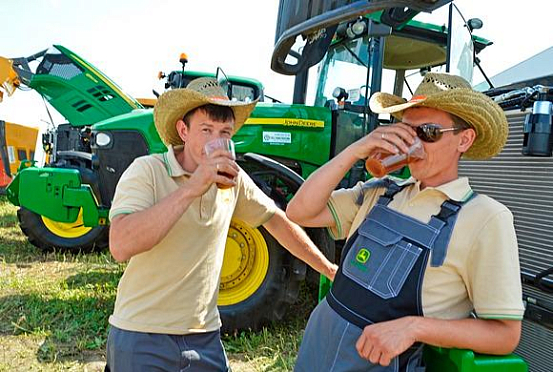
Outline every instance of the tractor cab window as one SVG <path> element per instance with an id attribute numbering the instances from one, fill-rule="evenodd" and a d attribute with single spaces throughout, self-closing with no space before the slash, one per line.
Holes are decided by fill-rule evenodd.
<path id="1" fill-rule="evenodd" d="M 263 99 L 261 89 L 254 85 L 250 85 L 244 82 L 235 81 L 231 78 L 229 79 L 230 87 L 230 100 L 237 101 L 250 102 L 259 97 L 262 102 Z M 185 76 L 179 71 L 172 71 L 167 77 L 165 89 L 185 88 L 192 80 L 205 75 L 189 75 L 185 73 Z"/>
<path id="2" fill-rule="evenodd" d="M 462 14 L 456 6 L 452 6 L 452 16 L 451 39 L 449 70 L 450 73 L 464 77 L 468 82 L 472 83 L 474 60 L 474 45 L 471 33 Z"/>
<path id="3" fill-rule="evenodd" d="M 253 87 L 245 85 L 239 85 L 235 83 L 231 85 L 231 96 L 230 98 L 234 101 L 251 102 L 255 100 L 257 96 L 256 93 L 256 89 Z"/>
<path id="4" fill-rule="evenodd" d="M 367 72 L 368 54 L 368 39 L 364 38 L 359 38 L 341 44 L 329 50 L 328 54 L 320 68 L 324 70 L 320 75 L 321 79 L 316 96 L 317 98 L 316 106 L 323 106 L 329 100 L 333 100 L 336 93 L 336 89 L 342 89 L 347 96 L 344 99 L 355 104 L 364 105 L 364 95 Z"/>
<path id="5" fill-rule="evenodd" d="M 406 98 L 410 98 L 412 89 L 418 85 L 426 71 L 447 72 L 462 76 L 468 81 L 472 81 L 474 57 L 474 45 L 471 34 L 462 15 L 456 6 L 452 5 L 439 10 L 432 14 L 420 14 L 401 28 L 393 30 L 391 35 L 382 38 L 384 45 L 382 59 L 382 78 L 380 90 L 401 95 Z M 368 66 L 373 56 L 369 55 L 369 35 L 361 34 L 353 39 L 349 36 L 337 39 L 330 47 L 328 53 L 319 65 L 319 74 L 315 106 L 328 106 L 341 100 L 346 103 L 345 108 L 350 107 L 357 112 L 365 103 L 365 95 L 372 95 L 371 86 L 367 87 Z M 449 8 L 451 8 L 451 26 L 449 26 Z"/>

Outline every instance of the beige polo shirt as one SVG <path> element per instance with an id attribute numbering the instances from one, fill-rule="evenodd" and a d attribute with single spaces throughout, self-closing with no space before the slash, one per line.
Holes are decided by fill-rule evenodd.
<path id="1" fill-rule="evenodd" d="M 219 329 L 221 325 L 216 305 L 219 287 L 219 280 L 228 229 L 232 218 L 238 218 L 254 228 L 268 221 L 276 210 L 275 203 L 259 189 L 244 171 L 240 170 L 235 187 L 226 190 L 218 189 L 215 184 L 202 196 L 194 200 L 190 206 L 161 242 L 148 251 L 132 257 L 119 283 L 114 312 L 109 319 L 110 324 L 122 329 L 134 331 L 171 334 L 184 334 L 213 331 Z M 175 152 L 183 148 L 169 148 L 168 152 L 137 158 L 123 174 L 118 184 L 110 212 L 110 220 L 120 214 L 129 214 L 147 209 L 186 183 L 190 175 L 182 169 L 175 156 Z"/>
<path id="2" fill-rule="evenodd" d="M 429 262 L 424 277 L 422 291 L 422 305 L 425 316 L 446 319 L 458 319 L 468 317 L 473 309 L 479 318 L 500 319 L 522 319 L 524 311 L 521 286 L 517 239 L 515 233 L 512 214 L 505 206 L 481 193 L 461 208 L 451 238 L 444 264 L 439 267 L 431 267 Z M 439 212 L 441 204 L 449 198 L 458 201 L 465 200 L 472 192 L 467 178 L 461 178 L 435 188 L 431 186 L 421 190 L 419 182 L 414 183 L 395 195 L 388 207 L 428 224 L 431 216 Z M 384 188 L 366 189 L 362 192 L 362 182 L 351 189 L 343 189 L 333 192 L 328 205 L 337 226 L 330 230 L 335 239 L 343 239 L 352 235 L 385 190 Z M 363 202 L 361 206 L 356 203 L 361 195 Z"/>

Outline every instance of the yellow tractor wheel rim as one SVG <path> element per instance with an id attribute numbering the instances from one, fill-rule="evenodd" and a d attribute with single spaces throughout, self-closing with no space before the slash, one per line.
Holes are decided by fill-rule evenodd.
<path id="1" fill-rule="evenodd" d="M 242 302 L 251 296 L 262 284 L 267 274 L 269 263 L 269 257 L 268 248 L 264 238 L 259 230 L 252 228 L 240 221 L 233 220 L 231 224 L 228 232 L 221 276 L 218 303 L 221 306 L 227 306 Z"/>
<path id="2" fill-rule="evenodd" d="M 75 222 L 69 223 L 59 222 L 55 221 L 43 216 L 41 216 L 43 222 L 47 229 L 51 232 L 57 236 L 64 238 L 77 238 L 83 236 L 93 229 L 89 227 L 84 226 L 82 214 L 82 207 Z"/>

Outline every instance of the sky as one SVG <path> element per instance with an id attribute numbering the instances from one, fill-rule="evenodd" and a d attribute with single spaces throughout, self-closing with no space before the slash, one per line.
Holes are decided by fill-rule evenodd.
<path id="1" fill-rule="evenodd" d="M 260 80 L 265 86 L 265 93 L 287 103 L 291 101 L 294 78 L 277 74 L 269 68 L 274 42 L 279 0 L 205 0 L 197 1 L 175 0 L 0 0 L 0 8 L 2 15 L 2 36 L 0 40 L 0 56 L 9 58 L 27 56 L 58 43 L 70 49 L 97 67 L 133 97 L 153 97 L 151 89 L 161 87 L 157 77 L 158 71 L 168 72 L 180 68 L 179 55 L 184 51 L 188 56 L 187 69 L 214 72 L 219 65 L 229 75 L 247 76 Z M 492 76 L 552 46 L 551 17 L 553 13 L 553 0 L 526 0 L 522 2 L 499 0 L 454 0 L 467 19 L 477 17 L 483 20 L 485 26 L 477 33 L 495 43 L 478 55 L 488 76 Z M 0 103 L 0 120 L 43 127 L 48 117 L 44 105 L 37 93 L 30 91 L 16 91 L 12 97 L 4 97 L 4 102 Z"/>

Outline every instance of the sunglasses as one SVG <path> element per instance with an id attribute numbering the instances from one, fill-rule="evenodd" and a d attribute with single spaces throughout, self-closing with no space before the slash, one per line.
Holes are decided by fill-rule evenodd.
<path id="1" fill-rule="evenodd" d="M 421 125 L 414 128 L 418 136 L 422 141 L 431 143 L 436 142 L 442 138 L 444 132 L 454 132 L 464 130 L 465 128 L 458 126 L 450 128 L 442 128 L 442 126 L 438 124 L 430 123 L 426 123 Z"/>

